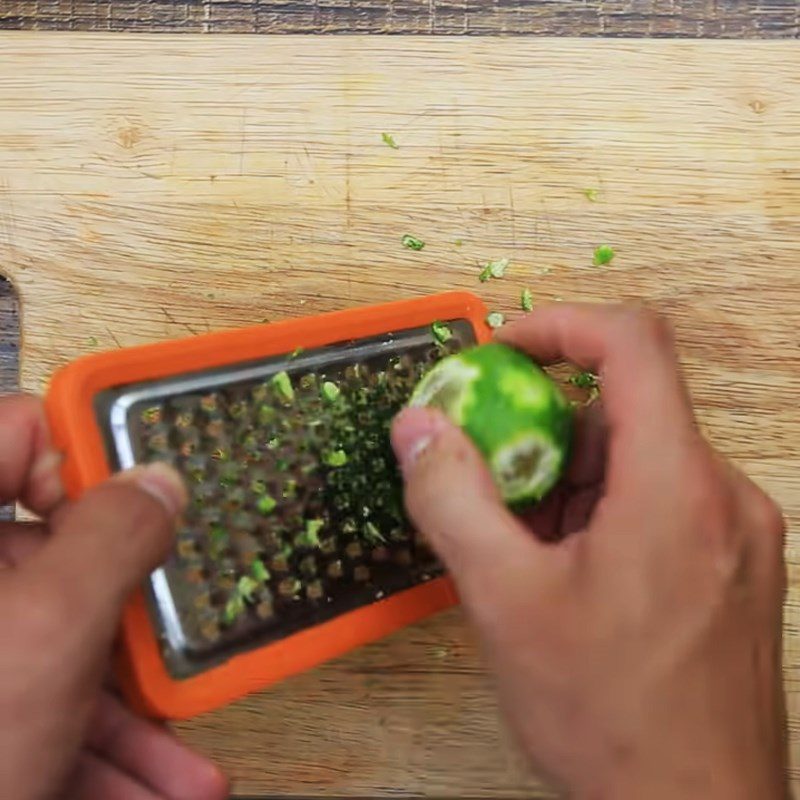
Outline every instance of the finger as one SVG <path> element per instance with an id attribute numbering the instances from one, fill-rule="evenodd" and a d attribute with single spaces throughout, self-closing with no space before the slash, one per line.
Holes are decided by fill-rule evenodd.
<path id="1" fill-rule="evenodd" d="M 784 550 L 785 546 L 786 524 L 782 509 L 767 493 L 756 484 L 734 463 L 719 453 L 712 451 L 712 456 L 720 469 L 725 475 L 731 487 L 730 496 L 738 509 L 738 518 L 744 521 L 744 535 L 757 552 L 761 554 L 762 560 L 767 568 L 774 586 L 776 578 L 781 592 L 785 581 Z"/>
<path id="2" fill-rule="evenodd" d="M 598 401 L 579 409 L 575 417 L 575 424 L 573 446 L 566 476 L 567 483 L 574 487 L 584 487 L 596 484 L 603 480 L 607 454 L 607 442 L 608 430 L 602 403 Z"/>
<path id="3" fill-rule="evenodd" d="M 171 543 L 176 516 L 186 503 L 186 490 L 178 474 L 162 463 L 126 471 L 86 493 L 79 501 L 60 507 L 50 520 L 51 537 L 37 555 L 28 561 L 21 570 L 31 591 L 52 602 L 61 615 L 68 615 L 72 624 L 78 626 L 96 642 L 110 635 L 116 625 L 116 619 L 127 596 L 165 556 Z"/>
<path id="4" fill-rule="evenodd" d="M 480 454 L 467 437 L 441 414 L 430 409 L 410 408 L 400 414 L 393 425 L 392 442 L 404 475 L 406 506 L 413 522 L 424 533 L 453 575 L 466 602 L 485 594 L 487 587 L 504 579 L 509 572 L 524 570 L 530 573 L 530 582 L 536 582 L 536 573 L 549 569 L 545 564 L 555 557 L 554 550 L 537 541 L 524 526 L 504 505 Z"/>
<path id="5" fill-rule="evenodd" d="M 564 505 L 561 521 L 561 536 L 567 536 L 585 529 L 589 526 L 596 507 L 602 496 L 603 490 L 602 485 L 592 485 L 578 488 L 571 492 Z"/>
<path id="6" fill-rule="evenodd" d="M 690 403 L 681 376 L 676 354 L 669 328 L 664 320 L 651 312 L 620 305 L 612 306 L 558 303 L 539 307 L 518 322 L 505 327 L 496 334 L 499 340 L 530 353 L 537 361 L 545 363 L 566 359 L 584 368 L 601 373 L 603 386 L 603 400 L 609 426 L 615 435 L 623 434 L 657 447 L 665 440 L 695 429 Z"/>
<path id="7" fill-rule="evenodd" d="M 29 509 L 39 515 L 45 515 L 63 499 L 64 492 L 59 473 L 61 457 L 52 447 L 43 407 L 40 399 L 30 395 L 16 395 L 0 398 L 0 504 L 19 500 Z"/>
<path id="8" fill-rule="evenodd" d="M 64 793 L 59 800 L 121 800 L 164 800 L 156 793 L 139 783 L 127 774 L 90 752 L 82 752 L 79 757 L 75 770 Z"/>
<path id="9" fill-rule="evenodd" d="M 45 526 L 41 523 L 0 522 L 0 567 L 17 567 L 39 550 L 45 540 Z"/>
<path id="10" fill-rule="evenodd" d="M 567 499 L 567 490 L 565 486 L 559 484 L 539 502 L 521 513 L 520 517 L 539 539 L 550 542 L 558 541 L 562 537 L 561 528 L 561 522 L 564 506 Z"/>
<path id="11" fill-rule="evenodd" d="M 168 800 L 221 800 L 228 796 L 228 784 L 222 773 L 209 761 L 182 744 L 166 729 L 136 716 L 111 694 L 104 692 L 89 728 L 88 745 L 112 764 Z"/>

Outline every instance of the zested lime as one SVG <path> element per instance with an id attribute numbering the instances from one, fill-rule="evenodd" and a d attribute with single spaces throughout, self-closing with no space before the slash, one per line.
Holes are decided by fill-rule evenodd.
<path id="1" fill-rule="evenodd" d="M 568 458 L 572 433 L 572 411 L 569 403 L 554 382 L 524 354 L 502 344 L 492 343 L 470 349 L 444 359 L 431 369 L 416 386 L 408 405 L 437 407 L 469 435 L 485 458 L 504 499 L 512 507 L 542 499 L 556 483 L 564 470 Z"/>

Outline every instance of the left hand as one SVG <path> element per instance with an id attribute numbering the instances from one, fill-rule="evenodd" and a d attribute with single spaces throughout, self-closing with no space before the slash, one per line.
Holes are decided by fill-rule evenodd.
<path id="1" fill-rule="evenodd" d="M 18 501 L 42 518 L 40 523 L 0 522 L 0 606 L 4 614 L 0 658 L 0 794 L 20 800 L 221 800 L 227 796 L 227 782 L 215 766 L 177 741 L 165 728 L 135 716 L 104 684 L 112 643 L 126 597 L 167 554 L 176 518 L 187 499 L 180 477 L 162 464 L 121 473 L 73 503 L 65 498 L 59 475 L 59 457 L 52 447 L 41 402 L 30 395 L 0 398 L 0 502 Z"/>

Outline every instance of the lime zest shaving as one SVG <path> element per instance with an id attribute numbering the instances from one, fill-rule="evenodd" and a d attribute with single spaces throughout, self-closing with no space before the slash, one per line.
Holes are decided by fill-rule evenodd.
<path id="1" fill-rule="evenodd" d="M 223 615 L 224 622 L 227 624 L 232 624 L 241 614 L 245 608 L 244 600 L 238 592 L 235 592 L 228 600 L 225 607 Z"/>
<path id="2" fill-rule="evenodd" d="M 262 404 L 258 409 L 258 420 L 261 425 L 265 425 L 274 420 L 277 415 L 277 411 L 272 407 L 266 404 Z"/>
<path id="3" fill-rule="evenodd" d="M 348 459 L 346 452 L 340 449 L 323 454 L 323 461 L 327 466 L 335 468 L 343 466 L 347 463 Z"/>
<path id="4" fill-rule="evenodd" d="M 247 575 L 242 575 L 237 582 L 237 592 L 246 601 L 252 601 L 253 592 L 258 589 L 258 582 L 253 578 Z"/>
<path id="5" fill-rule="evenodd" d="M 582 190 L 583 195 L 591 202 L 597 202 L 599 198 L 599 190 L 596 188 L 586 188 Z"/>
<path id="6" fill-rule="evenodd" d="M 479 280 L 482 282 L 486 282 L 492 278 L 498 279 L 503 277 L 510 263 L 509 258 L 504 258 L 487 262 L 479 274 Z"/>
<path id="7" fill-rule="evenodd" d="M 453 333 L 448 324 L 440 321 L 434 321 L 431 326 L 431 331 L 434 338 L 439 344 L 443 344 L 453 338 Z"/>
<path id="8" fill-rule="evenodd" d="M 362 530 L 365 539 L 369 542 L 375 544 L 382 544 L 386 542 L 385 538 L 376 525 L 372 521 L 367 521 L 364 525 Z"/>
<path id="9" fill-rule="evenodd" d="M 504 315 L 500 312 L 490 312 L 486 318 L 486 322 L 488 326 L 494 329 L 501 327 L 505 323 L 505 319 Z"/>
<path id="10" fill-rule="evenodd" d="M 409 234 L 402 235 L 401 242 L 402 246 L 413 251 L 421 251 L 425 246 L 425 242 L 422 240 Z"/>
<path id="11" fill-rule="evenodd" d="M 594 252 L 593 263 L 596 266 L 602 266 L 611 263 L 615 256 L 615 250 L 609 245 L 605 244 L 597 247 Z"/>
<path id="12" fill-rule="evenodd" d="M 272 377 L 272 384 L 278 393 L 284 400 L 291 401 L 294 399 L 294 389 L 287 371 L 281 371 Z"/>
<path id="13" fill-rule="evenodd" d="M 589 371 L 579 371 L 568 377 L 568 382 L 576 387 L 588 389 L 599 387 L 599 378 L 596 374 Z"/>
<path id="14" fill-rule="evenodd" d="M 277 506 L 277 502 L 271 495 L 265 494 L 259 498 L 256 504 L 256 508 L 261 514 L 266 515 L 270 514 Z"/>
<path id="15" fill-rule="evenodd" d="M 385 144 L 392 149 L 396 150 L 400 148 L 393 135 L 387 132 L 381 133 L 381 138 L 384 144 Z"/>
<path id="16" fill-rule="evenodd" d="M 326 523 L 321 519 L 310 519 L 306 521 L 305 530 L 299 533 L 294 542 L 299 546 L 316 547 L 320 547 L 319 533 Z"/>
<path id="17" fill-rule="evenodd" d="M 254 578 L 263 583 L 267 582 L 271 576 L 269 571 L 266 567 L 261 559 L 256 558 L 251 565 L 251 571 Z"/>
<path id="18" fill-rule="evenodd" d="M 600 396 L 600 383 L 599 376 L 589 371 L 578 371 L 572 375 L 567 379 L 569 383 L 579 388 L 588 390 L 588 395 L 584 405 L 589 405 Z M 579 402 L 575 405 L 581 405 Z"/>
<path id="19" fill-rule="evenodd" d="M 522 310 L 526 312 L 530 312 L 533 308 L 533 299 L 531 291 L 529 288 L 524 288 L 521 293 L 521 306 Z"/>
<path id="20" fill-rule="evenodd" d="M 324 381 L 321 387 L 321 393 L 324 399 L 330 402 L 334 402 L 338 398 L 341 393 L 341 389 L 333 381 Z"/>

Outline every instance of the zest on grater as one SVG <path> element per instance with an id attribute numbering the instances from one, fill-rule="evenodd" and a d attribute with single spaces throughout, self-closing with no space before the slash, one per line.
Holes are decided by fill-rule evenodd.
<path id="1" fill-rule="evenodd" d="M 64 453 L 63 480 L 73 499 L 117 470 L 158 460 L 173 464 L 185 477 L 192 499 L 179 524 L 172 555 L 128 601 L 122 621 L 117 671 L 128 700 L 142 712 L 160 718 L 184 718 L 206 711 L 375 639 L 455 603 L 455 591 L 432 552 L 412 530 L 403 513 L 400 478 L 388 440 L 389 424 L 425 371 L 442 356 L 490 339 L 484 304 L 470 293 L 450 293 L 87 356 L 61 369 L 53 378 L 45 404 L 57 448 Z"/>

